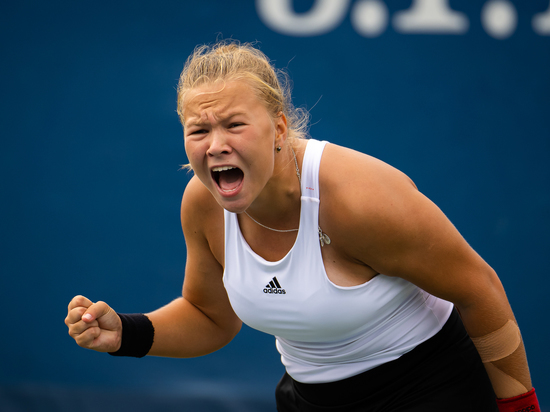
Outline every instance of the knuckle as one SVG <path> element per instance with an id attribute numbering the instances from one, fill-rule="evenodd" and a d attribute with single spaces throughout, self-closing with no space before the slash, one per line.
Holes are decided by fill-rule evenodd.
<path id="1" fill-rule="evenodd" d="M 92 329 L 88 329 L 74 337 L 75 340 L 78 345 L 85 348 L 90 348 L 91 345 L 95 337 L 96 337 L 94 333 L 93 328 Z"/>
<path id="2" fill-rule="evenodd" d="M 75 328 L 69 328 L 68 332 L 69 336 L 70 336 L 74 339 L 77 340 L 77 339 L 79 335 L 74 329 Z"/>
<path id="3" fill-rule="evenodd" d="M 85 312 L 86 312 L 87 308 L 80 306 L 73 309 L 73 313 L 77 315 L 79 319 Z"/>
<path id="4" fill-rule="evenodd" d="M 79 344 L 77 345 L 84 348 L 88 348 L 88 340 L 83 338 L 82 336 L 79 336 L 74 338 L 76 343 Z"/>
<path id="5" fill-rule="evenodd" d="M 79 302 L 82 300 L 83 296 L 79 295 L 73 297 L 70 301 L 68 305 L 68 310 L 70 310 L 76 306 L 78 306 Z"/>
<path id="6" fill-rule="evenodd" d="M 65 323 L 68 327 L 69 326 L 76 323 L 81 320 L 81 318 L 86 309 L 82 307 L 77 307 L 70 310 L 69 311 L 65 319 Z"/>

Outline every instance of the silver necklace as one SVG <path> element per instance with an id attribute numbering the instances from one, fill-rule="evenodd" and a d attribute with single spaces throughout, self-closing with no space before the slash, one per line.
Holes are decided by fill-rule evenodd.
<path id="1" fill-rule="evenodd" d="M 299 229 L 300 228 L 282 230 L 280 229 L 275 229 L 262 224 L 253 218 L 245 211 L 244 213 L 254 222 L 260 226 L 261 226 L 272 231 L 283 233 L 290 232 L 298 231 Z"/>
<path id="2" fill-rule="evenodd" d="M 260 226 L 269 230 L 277 232 L 282 233 L 294 232 L 299 230 L 299 228 L 282 230 L 280 229 L 275 229 L 262 224 L 253 218 L 245 211 L 243 212 L 254 222 Z M 323 233 L 322 229 L 318 225 L 318 230 L 320 243 L 322 247 L 326 244 L 330 244 L 331 240 L 327 234 Z M 295 154 L 294 149 L 290 147 L 293 154 L 295 164 L 296 172 L 299 181 L 300 187 L 301 191 L 301 177 L 297 161 L 297 158 Z"/>

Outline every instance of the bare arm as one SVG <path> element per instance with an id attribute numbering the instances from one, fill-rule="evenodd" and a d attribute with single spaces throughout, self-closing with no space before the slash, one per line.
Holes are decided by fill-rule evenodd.
<path id="1" fill-rule="evenodd" d="M 353 153 L 341 153 L 337 151 L 341 156 L 350 156 L 342 171 L 346 177 L 348 188 L 333 197 L 344 196 L 347 210 L 339 210 L 340 215 L 347 216 L 340 229 L 348 233 L 347 248 L 353 256 L 380 273 L 405 279 L 434 295 L 454 303 L 460 313 L 466 328 L 472 338 L 484 336 L 501 328 L 510 320 L 515 320 L 503 287 L 496 273 L 467 243 L 439 208 L 418 191 L 412 182 L 400 172 L 374 159 Z M 523 343 L 510 355 L 493 363 L 500 371 L 520 382 L 528 391 L 532 387 L 524 348 Z M 509 397 L 519 395 L 502 388 L 498 381 L 491 380 L 498 397 Z"/>
<path id="2" fill-rule="evenodd" d="M 182 200 L 181 215 L 182 227 L 186 241 L 187 259 L 182 296 L 166 306 L 148 314 L 155 328 L 155 340 L 149 354 L 159 356 L 184 357 L 200 356 L 218 350 L 229 342 L 240 330 L 241 322 L 232 310 L 222 282 L 223 268 L 220 262 L 223 258 L 219 253 L 223 245 L 223 212 L 208 192 L 197 179 L 193 178 L 189 184 Z M 219 254 L 216 258 L 213 253 L 213 249 Z"/>
<path id="3" fill-rule="evenodd" d="M 147 315 L 153 324 L 155 330 L 154 343 L 147 355 L 174 357 L 193 357 L 207 354 L 219 349 L 228 343 L 240 330 L 241 322 L 232 310 L 222 282 L 223 269 L 221 264 L 223 247 L 223 212 L 196 178 L 191 180 L 183 197 L 181 210 L 182 226 L 186 240 L 187 250 L 187 262 L 182 297 L 178 298 L 167 305 Z M 65 322 L 69 328 L 69 333 L 80 346 L 103 352 L 113 352 L 119 349 L 123 332 L 121 322 L 113 309 L 103 302 L 94 303 L 79 295 L 73 299 L 69 305 L 69 312 Z M 218 255 L 214 256 L 214 249 Z"/>

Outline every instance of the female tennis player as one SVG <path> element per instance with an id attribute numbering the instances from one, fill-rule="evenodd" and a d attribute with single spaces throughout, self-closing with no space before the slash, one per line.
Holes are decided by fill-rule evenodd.
<path id="1" fill-rule="evenodd" d="M 181 221 L 187 247 L 187 260 L 182 296 L 149 314 L 118 314 L 109 305 L 78 296 L 70 301 L 66 322 L 70 334 L 81 347 L 120 356 L 141 356 L 193 357 L 208 354 L 226 345 L 239 331 L 242 323 L 274 336 L 286 371 L 275 391 L 278 411 L 386 411 L 459 412 L 474 411 L 539 411 L 539 406 L 530 378 L 523 342 L 513 313 L 497 274 L 468 244 L 440 210 L 420 192 L 407 176 L 376 158 L 330 143 L 306 138 L 307 113 L 293 107 L 285 74 L 275 69 L 265 55 L 252 45 L 223 41 L 211 46 L 199 46 L 185 64 L 178 87 L 178 112 L 184 128 L 185 149 L 194 175 L 182 196 Z"/>

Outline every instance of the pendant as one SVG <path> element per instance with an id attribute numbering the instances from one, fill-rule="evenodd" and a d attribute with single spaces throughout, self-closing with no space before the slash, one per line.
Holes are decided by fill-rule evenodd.
<path id="1" fill-rule="evenodd" d="M 319 238 L 321 246 L 322 248 L 325 244 L 329 245 L 331 242 L 331 241 L 328 235 L 323 233 L 321 228 L 320 227 L 318 228 L 319 234 Z"/>

